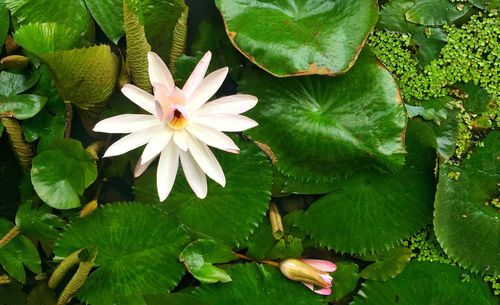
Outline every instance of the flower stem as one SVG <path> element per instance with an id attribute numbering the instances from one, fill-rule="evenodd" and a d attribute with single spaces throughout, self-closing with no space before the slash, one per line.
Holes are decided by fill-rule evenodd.
<path id="1" fill-rule="evenodd" d="M 19 226 L 15 225 L 9 232 L 0 239 L 0 249 L 4 246 L 11 240 L 18 235 L 21 231 Z"/>
<path id="2" fill-rule="evenodd" d="M 253 258 L 252 258 L 240 253 L 233 253 L 239 258 L 245 260 L 254 262 L 258 262 L 262 263 L 276 267 L 279 267 L 279 263 L 274 261 L 266 260 L 257 260 Z"/>

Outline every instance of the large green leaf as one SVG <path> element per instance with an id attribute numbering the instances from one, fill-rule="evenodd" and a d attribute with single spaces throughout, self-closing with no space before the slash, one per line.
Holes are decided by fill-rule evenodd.
<path id="1" fill-rule="evenodd" d="M 310 76 L 297 78 L 279 79 L 255 70 L 245 73 L 241 82 L 239 91 L 253 94 L 260 100 L 256 107 L 249 112 L 249 116 L 259 121 L 259 127 L 247 132 L 252 139 L 268 145 L 277 159 L 277 167 L 287 175 L 310 180 L 330 180 L 334 177 L 344 176 L 361 169 L 372 168 L 396 170 L 404 164 L 404 150 L 402 135 L 406 120 L 397 85 L 390 73 L 376 61 L 369 51 L 364 50 L 353 69 L 341 77 Z"/>
<path id="2" fill-rule="evenodd" d="M 75 251 L 92 245 L 97 247 L 98 251 L 96 262 L 98 269 L 91 274 L 78 294 L 78 298 L 89 304 L 96 305 L 120 304 L 119 300 L 138 298 L 146 294 L 166 293 L 175 286 L 184 273 L 184 268 L 177 258 L 188 242 L 188 238 L 177 222 L 153 206 L 134 203 L 118 203 L 103 206 L 84 218 L 75 219 L 70 225 L 67 231 L 63 233 L 56 247 L 55 252 L 57 257 L 64 257 Z"/>
<path id="3" fill-rule="evenodd" d="M 92 15 L 101 28 L 108 38 L 116 44 L 121 37 L 124 33 L 123 22 L 122 4 L 122 0 L 85 0 L 85 2 Z"/>
<path id="4" fill-rule="evenodd" d="M 500 225 L 498 208 L 487 204 L 493 199 L 498 197 L 500 177 L 500 132 L 494 130 L 483 141 L 485 147 L 476 147 L 469 158 L 456 165 L 449 163 L 444 164 L 441 168 L 435 203 L 434 222 L 436 236 L 443 249 L 449 257 L 457 261 L 461 266 L 477 272 L 496 275 L 500 275 Z"/>
<path id="5" fill-rule="evenodd" d="M 82 39 L 81 34 L 73 28 L 57 23 L 32 23 L 22 26 L 14 33 L 14 37 L 17 44 L 18 44 L 28 51 L 39 56 L 43 54 L 63 50 L 71 49 L 77 47 L 80 43 Z"/>
<path id="6" fill-rule="evenodd" d="M 83 0 L 52 0 L 48 2 L 44 0 L 4 0 L 5 4 L 10 10 L 12 15 L 20 24 L 52 22 L 60 23 L 73 28 L 80 33 L 85 33 L 92 29 L 93 24 L 91 16 L 88 14 L 87 9 Z"/>
<path id="7" fill-rule="evenodd" d="M 77 49 L 48 53 L 41 56 L 43 61 L 48 65 L 53 74 L 56 85 L 61 95 L 65 101 L 69 101 L 75 104 L 80 108 L 86 110 L 96 110 L 100 109 L 111 95 L 115 87 L 117 81 L 119 68 L 119 62 L 117 56 L 112 53 L 109 46 L 102 45 L 81 49 Z"/>
<path id="8" fill-rule="evenodd" d="M 407 161 L 405 167 L 395 174 L 385 175 L 370 171 L 359 173 L 350 178 L 332 183 L 332 192 L 316 201 L 298 221 L 299 227 L 310 234 L 312 238 L 322 245 L 340 252 L 362 254 L 384 251 L 397 245 L 404 239 L 415 233 L 431 222 L 432 216 L 432 207 L 435 188 L 433 171 L 435 164 L 435 152 L 427 138 L 421 139 L 421 123 L 410 121 L 406 135 L 408 150 Z"/>
<path id="9" fill-rule="evenodd" d="M 230 282 L 231 278 L 225 271 L 213 265 L 215 263 L 224 263 L 239 259 L 238 258 L 229 247 L 220 242 L 207 239 L 200 239 L 188 245 L 182 252 L 179 257 L 180 261 L 184 263 L 190 273 L 197 279 L 203 283 Z"/>
<path id="10" fill-rule="evenodd" d="M 208 184 L 208 196 L 204 199 L 197 198 L 184 179 L 182 172 L 178 176 L 174 188 L 165 203 L 159 204 L 160 208 L 178 217 L 180 221 L 191 229 L 204 235 L 233 244 L 238 244 L 248 237 L 262 220 L 267 210 L 269 201 L 271 184 L 271 167 L 266 157 L 253 143 L 241 140 L 236 142 L 240 149 L 240 153 L 236 155 L 216 151 L 214 152 L 224 171 L 226 178 L 226 184 L 224 188 L 210 180 Z M 158 202 L 155 169 L 150 169 L 136 181 L 135 190 L 136 200 L 146 202 Z"/>
<path id="11" fill-rule="evenodd" d="M 22 235 L 17 235 L 4 246 L 0 248 L 0 264 L 5 271 L 13 278 L 23 283 L 27 282 L 24 267 L 25 266 L 33 272 L 37 274 L 41 273 L 41 261 L 37 250 L 33 243 L 24 236 Z M 0 236 L 2 237 L 14 227 L 10 222 L 0 217 Z"/>
<path id="12" fill-rule="evenodd" d="M 97 171 L 95 162 L 90 155 L 83 148 L 79 141 L 71 139 L 55 140 L 45 151 L 38 154 L 33 160 L 31 172 L 31 180 L 38 195 L 44 202 L 53 207 L 59 209 L 69 209 L 81 206 L 79 197 L 88 186 L 93 183 L 97 176 Z"/>
<path id="13" fill-rule="evenodd" d="M 316 295 L 300 283 L 289 280 L 283 276 L 277 268 L 253 263 L 246 263 L 232 266 L 226 270 L 234 281 L 227 283 L 221 283 L 210 285 L 203 285 L 192 292 L 208 303 L 220 305 L 233 305 L 236 299 L 239 305 L 281 305 L 285 304 L 304 305 L 324 304 L 324 300 L 320 296 Z"/>
<path id="14" fill-rule="evenodd" d="M 418 24 L 430 26 L 442 25 L 446 23 L 451 22 L 465 15 L 472 6 L 470 3 L 464 2 L 453 3 L 448 0 L 417 0 L 415 4 L 406 12 L 405 16 L 408 21 Z"/>
<path id="15" fill-rule="evenodd" d="M 0 97 L 0 113 L 4 114 L 8 114 L 12 116 L 17 119 L 23 120 L 35 116 L 44 106 L 48 98 L 40 96 L 31 94 L 24 94 L 8 97 Z"/>
<path id="16" fill-rule="evenodd" d="M 468 277 L 468 281 L 463 279 L 463 270 L 453 266 L 438 263 L 418 262 L 414 261 L 408 265 L 404 272 L 395 278 L 386 282 L 367 281 L 362 286 L 352 305 L 423 305 L 449 304 L 458 305 L 488 305 L 493 304 L 486 284 L 476 277 Z"/>
<path id="17" fill-rule="evenodd" d="M 226 30 L 233 44 L 244 55 L 253 62 L 273 75 L 278 76 L 321 74 L 333 75 L 345 72 L 353 65 L 368 35 L 373 28 L 377 20 L 378 10 L 377 2 L 373 0 L 343 0 L 329 1 L 317 0 L 305 1 L 291 0 L 269 1 L 247 0 L 216 0 L 216 4 L 221 12 L 226 24 Z"/>

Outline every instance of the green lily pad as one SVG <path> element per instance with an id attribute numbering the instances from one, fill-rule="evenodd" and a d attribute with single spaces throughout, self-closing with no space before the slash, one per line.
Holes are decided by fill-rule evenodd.
<path id="1" fill-rule="evenodd" d="M 123 36 L 124 32 L 123 18 L 122 7 L 122 0 L 85 0 L 85 3 L 89 10 L 92 15 L 100 27 L 106 35 L 112 42 L 116 44 L 121 37 Z"/>
<path id="2" fill-rule="evenodd" d="M 41 111 L 45 104 L 48 98 L 44 97 L 30 94 L 24 94 L 8 97 L 0 97 L 0 113 L 12 115 L 15 118 L 21 120 L 30 118 L 34 116 Z"/>
<path id="3" fill-rule="evenodd" d="M 184 263 L 190 273 L 202 283 L 213 283 L 220 282 L 225 283 L 231 281 L 231 277 L 223 270 L 213 265 L 215 263 L 224 263 L 239 259 L 238 258 L 231 249 L 222 243 L 214 240 L 204 239 L 200 239 L 189 244 L 181 253 L 179 257 L 180 261 Z"/>
<path id="4" fill-rule="evenodd" d="M 97 247 L 98 253 L 96 260 L 97 270 L 91 273 L 84 285 L 79 291 L 77 297 L 84 302 L 93 305 L 112 305 L 119 299 L 136 298 L 142 295 L 168 292 L 177 284 L 184 272 L 183 265 L 177 261 L 179 255 L 188 242 L 188 238 L 185 233 L 173 219 L 152 206 L 134 203 L 117 203 L 104 206 L 96 210 L 90 216 L 74 219 L 61 237 L 55 248 L 56 257 L 64 257 L 75 251 L 92 245 Z"/>
<path id="5" fill-rule="evenodd" d="M 0 82 L 3 86 L 0 86 L 0 96 L 7 97 L 14 96 L 23 92 L 33 87 L 38 81 L 40 76 L 38 72 L 34 71 L 28 74 L 15 73 L 6 71 L 2 71 L 0 74 Z"/>
<path id="6" fill-rule="evenodd" d="M 382 304 L 419 305 L 449 304 L 458 305 L 488 305 L 493 304 L 488 287 L 479 279 L 475 277 L 469 277 L 464 281 L 463 271 L 459 268 L 445 264 L 413 261 L 406 268 L 399 276 L 386 282 L 367 281 L 362 286 L 360 291 L 351 304 L 354 305 L 378 305 Z"/>
<path id="7" fill-rule="evenodd" d="M 26 282 L 26 275 L 24 267 L 25 266 L 34 273 L 38 274 L 42 272 L 41 265 L 41 261 L 37 250 L 33 243 L 24 236 L 22 235 L 18 235 L 12 239 L 4 246 L 0 248 L 0 264 L 5 271 L 12 277 L 18 281 L 24 283 Z M 5 219 L 0 218 L 0 236 L 2 237 L 10 231 L 15 226 Z"/>
<path id="8" fill-rule="evenodd" d="M 334 78 L 317 76 L 281 79 L 254 70 L 245 72 L 239 88 L 240 92 L 251 93 L 259 98 L 259 103 L 247 114 L 259 123 L 259 127 L 245 132 L 254 140 L 269 146 L 277 160 L 276 166 L 286 175 L 313 181 L 323 181 L 348 175 L 358 170 L 370 168 L 393 171 L 399 169 L 404 163 L 405 150 L 402 137 L 406 119 L 397 84 L 388 71 L 378 63 L 370 51 L 364 51 L 353 68 L 343 76 Z"/>
<path id="9" fill-rule="evenodd" d="M 77 47 L 81 42 L 82 38 L 80 33 L 73 28 L 57 23 L 32 23 L 22 26 L 14 33 L 14 37 L 17 44 L 18 44 L 31 53 L 39 56 L 39 55 L 52 52 L 71 49 Z"/>
<path id="10" fill-rule="evenodd" d="M 362 255 L 384 251 L 400 244 L 402 240 L 417 232 L 431 222 L 435 187 L 433 171 L 435 164 L 435 152 L 427 138 L 421 138 L 422 123 L 411 121 L 408 126 L 406 136 L 408 151 L 406 166 L 395 174 L 384 175 L 371 171 L 359 173 L 347 179 L 335 182 L 333 191 L 313 203 L 306 213 L 297 219 L 297 225 L 306 232 L 321 245 L 345 253 L 354 253 Z"/>
<path id="11" fill-rule="evenodd" d="M 377 281 L 385 281 L 398 275 L 402 272 L 411 259 L 412 252 L 409 248 L 403 247 L 397 248 L 375 255 L 363 256 L 359 258 L 365 261 L 375 261 L 361 271 L 360 275 L 361 277 L 367 279 Z"/>
<path id="12" fill-rule="evenodd" d="M 87 9 L 83 0 L 53 0 L 49 2 L 42 0 L 4 0 L 6 7 L 10 10 L 12 15 L 19 24 L 54 22 L 66 25 L 73 28 L 80 33 L 88 34 L 92 28 L 93 22 L 90 14 L 88 14 Z"/>
<path id="13" fill-rule="evenodd" d="M 337 267 L 336 271 L 330 274 L 333 278 L 332 294 L 327 299 L 338 301 L 340 300 L 355 290 L 360 277 L 359 274 L 359 268 L 357 264 L 347 261 L 335 262 Z"/>
<path id="14" fill-rule="evenodd" d="M 462 2 L 453 3 L 448 0 L 417 0 L 413 6 L 409 8 L 405 15 L 407 20 L 414 23 L 422 25 L 431 26 L 443 25 L 453 21 L 465 15 L 472 6 L 470 3 Z"/>
<path id="15" fill-rule="evenodd" d="M 63 139 L 52 142 L 54 143 L 44 151 L 38 154 L 33 160 L 31 172 L 31 180 L 36 192 L 41 199 L 50 206 L 59 209 L 69 209 L 78 207 L 81 205 L 79 197 L 82 195 L 84 190 L 93 183 L 97 176 L 97 171 L 95 162 L 90 155 L 83 148 L 79 141 L 71 139 Z"/>
<path id="16" fill-rule="evenodd" d="M 376 24 L 378 12 L 377 2 L 373 0 L 353 0 L 331 1 L 314 0 L 310 1 L 268 1 L 246 0 L 241 1 L 223 0 L 215 0 L 216 4 L 223 16 L 229 38 L 235 47 L 250 60 L 268 72 L 276 76 L 283 76 L 321 74 L 332 75 L 344 73 L 353 65 L 363 46 L 368 35 Z"/>
<path id="17" fill-rule="evenodd" d="M 208 196 L 204 199 L 198 199 L 187 183 L 181 171 L 177 178 L 173 189 L 166 202 L 159 204 L 160 208 L 179 218 L 180 222 L 186 225 L 192 230 L 213 238 L 224 241 L 230 244 L 238 244 L 247 238 L 262 220 L 267 211 L 270 197 L 271 179 L 271 167 L 267 158 L 253 143 L 237 139 L 236 143 L 240 149 L 240 153 L 236 155 L 218 151 L 214 152 L 224 171 L 226 178 L 226 184 L 224 188 L 212 181 L 208 180 Z M 144 202 L 158 202 L 156 187 L 156 181 L 155 168 L 151 168 L 137 180 L 134 189 L 136 200 Z"/>
<path id="18" fill-rule="evenodd" d="M 233 305 L 236 299 L 240 305 L 280 305 L 284 304 L 305 305 L 324 304 L 323 298 L 315 294 L 301 284 L 290 280 L 283 276 L 277 268 L 253 263 L 234 265 L 226 269 L 233 281 L 229 283 L 219 283 L 211 285 L 204 285 L 197 288 L 193 291 L 194 295 L 211 304 L 224 305 Z"/>
<path id="19" fill-rule="evenodd" d="M 449 163 L 444 164 L 441 168 L 435 203 L 434 222 L 436 236 L 446 254 L 463 267 L 483 274 L 500 275 L 500 223 L 499 208 L 487 204 L 493 199 L 498 197 L 500 177 L 499 167 L 500 163 L 500 132 L 494 130 L 482 141 L 485 147 L 476 147 L 469 158 L 456 165 Z"/>

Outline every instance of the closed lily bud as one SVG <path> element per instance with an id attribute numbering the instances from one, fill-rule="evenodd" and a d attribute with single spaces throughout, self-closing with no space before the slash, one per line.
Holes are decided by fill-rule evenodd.
<path id="1" fill-rule="evenodd" d="M 297 259 L 292 258 L 281 261 L 280 265 L 280 272 L 288 278 L 292 280 L 301 282 L 315 293 L 323 295 L 331 295 L 332 278 L 329 273 L 336 271 L 336 265 L 333 263 L 325 260 L 305 259 Z M 315 287 L 320 287 L 320 289 L 315 290 Z"/>

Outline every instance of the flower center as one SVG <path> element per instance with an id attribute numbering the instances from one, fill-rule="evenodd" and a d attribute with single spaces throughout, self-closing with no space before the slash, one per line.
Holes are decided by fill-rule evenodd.
<path id="1" fill-rule="evenodd" d="M 171 128 L 176 129 L 181 129 L 187 124 L 187 120 L 186 119 L 181 112 L 177 109 L 175 109 L 171 120 L 168 124 Z"/>

